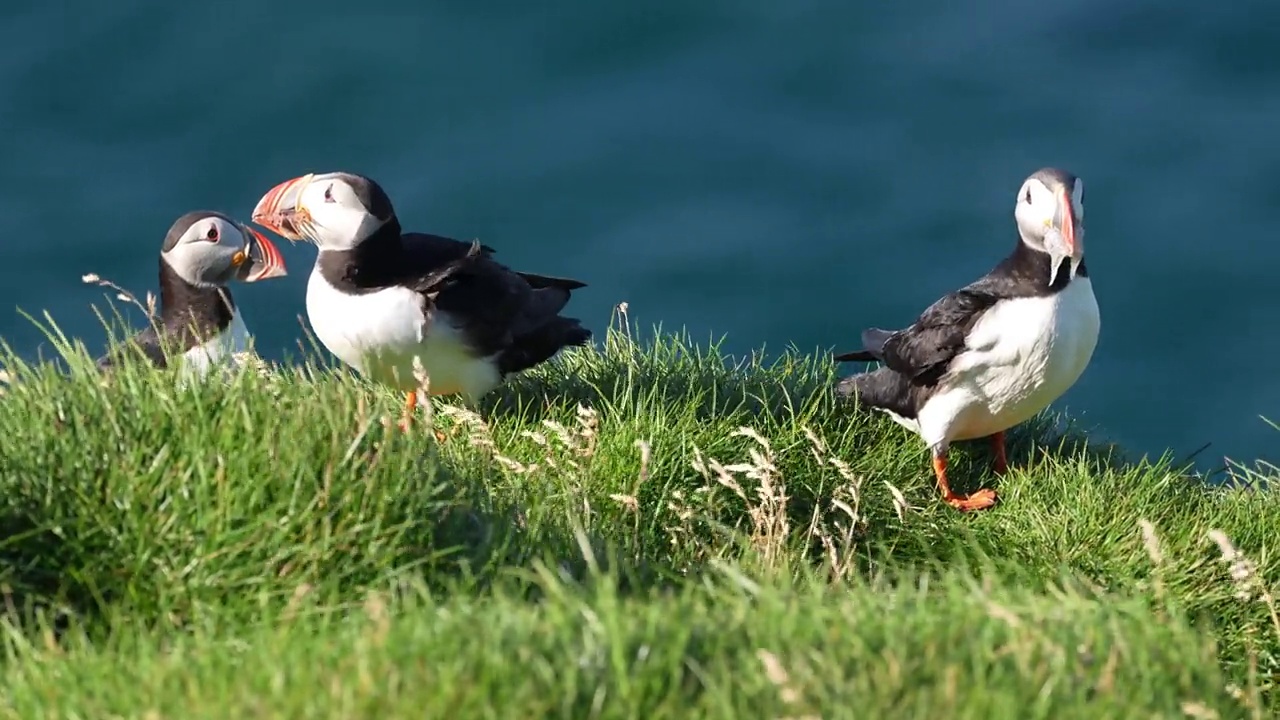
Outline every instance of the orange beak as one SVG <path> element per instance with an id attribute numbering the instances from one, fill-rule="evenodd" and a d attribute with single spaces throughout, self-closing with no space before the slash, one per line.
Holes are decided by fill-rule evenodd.
<path id="1" fill-rule="evenodd" d="M 1074 211 L 1070 197 L 1064 189 L 1058 200 L 1058 210 L 1054 220 L 1066 243 L 1068 255 L 1074 259 L 1077 247 L 1076 243 Z"/>
<path id="2" fill-rule="evenodd" d="M 244 282 L 255 282 L 261 280 L 285 276 L 287 272 L 283 257 L 275 245 L 259 232 L 246 226 L 242 228 L 247 241 L 245 256 L 242 260 L 240 279 Z"/>
<path id="3" fill-rule="evenodd" d="M 277 185 L 267 192 L 256 204 L 251 217 L 252 221 L 267 228 L 293 242 L 301 241 L 305 239 L 300 230 L 301 225 L 309 220 L 309 214 L 305 206 L 301 204 L 302 193 L 312 180 L 313 174 L 303 176 L 291 179 Z"/>

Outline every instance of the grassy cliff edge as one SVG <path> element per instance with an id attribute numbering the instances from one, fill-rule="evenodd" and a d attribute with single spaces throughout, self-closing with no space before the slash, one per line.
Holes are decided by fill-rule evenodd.
<path id="1" fill-rule="evenodd" d="M 1280 503 L 1258 473 L 1231 487 L 1211 487 L 1164 461 L 1128 461 L 1044 420 L 1011 435 L 1009 476 L 992 479 L 983 443 L 958 446 L 951 462 L 958 491 L 991 482 L 1003 502 L 986 513 L 962 515 L 940 503 L 920 441 L 884 418 L 837 402 L 828 390 L 838 371 L 826 358 L 789 353 L 766 365 L 755 359 L 736 363 L 680 335 L 634 340 L 624 316 L 595 347 L 571 352 L 497 392 L 474 411 L 437 399 L 410 436 L 397 431 L 398 397 L 319 363 L 243 369 L 225 382 L 177 390 L 170 375 L 126 365 L 102 383 L 87 354 L 59 339 L 67 368 L 3 361 L 12 384 L 0 385 L 0 637 L 4 637 L 0 717 L 37 717 L 568 717 L 975 718 L 1268 717 L 1280 709 L 1273 686 L 1280 664 L 1280 619 L 1271 589 L 1279 575 Z"/>

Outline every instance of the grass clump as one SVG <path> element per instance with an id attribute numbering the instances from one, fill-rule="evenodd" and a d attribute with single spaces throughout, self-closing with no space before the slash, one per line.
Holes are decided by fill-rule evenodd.
<path id="1" fill-rule="evenodd" d="M 82 350 L 63 342 L 64 368 L 8 360 L 0 407 L 0 589 L 6 610 L 0 715 L 107 717 L 1266 717 L 1276 710 L 1274 675 L 1280 667 L 1280 624 L 1273 595 L 1280 505 L 1261 481 L 1212 488 L 1163 460 L 1128 462 L 1042 420 L 1011 437 L 1012 472 L 997 483 L 1003 503 L 985 514 L 960 515 L 938 501 L 924 448 L 894 424 L 831 398 L 836 369 L 826 359 L 788 353 L 768 365 L 756 357 L 737 363 L 680 335 L 635 339 L 623 314 L 599 347 L 573 351 L 495 393 L 474 410 L 436 399 L 412 435 L 397 430 L 398 397 L 319 363 L 239 370 L 225 381 L 178 388 L 170 374 L 127 363 L 103 380 Z M 990 483 L 984 446 L 953 450 L 954 482 Z"/>

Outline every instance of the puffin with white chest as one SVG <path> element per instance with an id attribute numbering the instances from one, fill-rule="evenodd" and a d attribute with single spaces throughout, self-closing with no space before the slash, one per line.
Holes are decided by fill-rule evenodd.
<path id="1" fill-rule="evenodd" d="M 171 364 L 171 354 L 177 354 L 182 374 L 187 377 L 201 377 L 212 367 L 249 348 L 250 335 L 228 287 L 231 282 L 252 282 L 284 276 L 287 270 L 278 249 L 262 234 L 220 212 L 201 210 L 183 214 L 171 226 L 162 245 L 159 264 L 159 296 L 158 321 L 97 361 L 99 369 L 108 369 L 119 361 L 121 352 L 139 352 L 156 367 L 165 368 Z"/>
<path id="2" fill-rule="evenodd" d="M 993 445 L 997 475 L 1007 471 L 1004 431 L 1035 416 L 1070 388 L 1086 369 L 1096 346 L 1100 327 L 1099 311 L 1084 260 L 1084 181 L 1061 169 L 1045 167 L 1026 179 L 1018 192 L 1014 214 L 1020 237 L 1012 253 L 982 278 L 934 302 L 909 326 L 896 332 L 872 328 L 861 333 L 864 350 L 837 355 L 836 361 L 879 361 L 883 367 L 839 381 L 836 392 L 888 413 L 895 421 L 920 435 L 931 451 L 935 474 L 945 502 L 961 510 L 987 509 L 997 501 L 994 491 L 985 488 L 965 497 L 952 492 L 947 477 L 947 451 L 953 441 L 990 437 Z"/>
<path id="3" fill-rule="evenodd" d="M 306 303 L 308 318 L 316 336 L 329 351 L 362 375 L 403 392 L 406 398 L 402 428 L 407 429 L 417 404 L 420 385 L 414 373 L 415 358 L 426 377 L 429 395 L 459 395 L 471 403 L 500 385 L 509 376 L 548 360 L 565 347 L 585 345 L 592 335 L 577 319 L 559 315 L 575 290 L 586 286 L 579 281 L 513 271 L 492 259 L 493 248 L 425 233 L 404 232 L 390 200 L 379 184 L 366 176 L 343 172 L 304 175 L 281 183 L 266 193 L 254 209 L 251 220 L 294 242 L 306 241 L 318 246 L 318 255 L 307 286 Z"/>

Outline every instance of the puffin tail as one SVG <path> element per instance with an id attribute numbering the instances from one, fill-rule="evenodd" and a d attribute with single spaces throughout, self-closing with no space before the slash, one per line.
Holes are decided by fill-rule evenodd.
<path id="1" fill-rule="evenodd" d="M 914 393 L 915 389 L 908 379 L 901 374 L 887 367 L 882 367 L 873 371 L 844 378 L 835 385 L 835 393 L 842 398 L 851 399 L 856 398 L 861 405 L 890 411 L 899 416 L 909 419 L 915 418 L 916 413 Z"/>
<path id="2" fill-rule="evenodd" d="M 590 340 L 593 334 L 575 318 L 563 317 L 556 315 L 536 327 L 515 337 L 510 346 L 504 350 L 498 358 L 499 370 L 503 375 L 520 372 L 547 361 L 565 347 L 586 345 Z"/>
<path id="3" fill-rule="evenodd" d="M 869 351 L 865 350 L 853 351 L 834 355 L 834 360 L 837 362 L 875 362 L 879 360 L 877 356 Z"/>
<path id="4" fill-rule="evenodd" d="M 533 288 L 530 298 L 513 330 L 513 337 L 509 346 L 498 356 L 498 368 L 503 375 L 520 372 L 545 362 L 566 347 L 586 345 L 593 335 L 575 318 L 564 317 L 559 315 L 569 301 L 573 290 L 585 287 L 585 283 L 576 280 L 525 273 L 516 273 Z"/>
<path id="5" fill-rule="evenodd" d="M 834 361 L 843 362 L 858 361 L 863 362 L 884 361 L 883 351 L 887 342 L 896 333 L 874 327 L 863 331 L 861 335 L 863 350 L 843 353 L 834 356 Z"/>
<path id="6" fill-rule="evenodd" d="M 516 274 L 526 281 L 532 288 L 537 289 L 555 288 L 566 291 L 570 291 L 583 288 L 588 285 L 584 282 L 578 281 L 573 279 L 539 275 L 530 273 L 517 272 Z"/>

